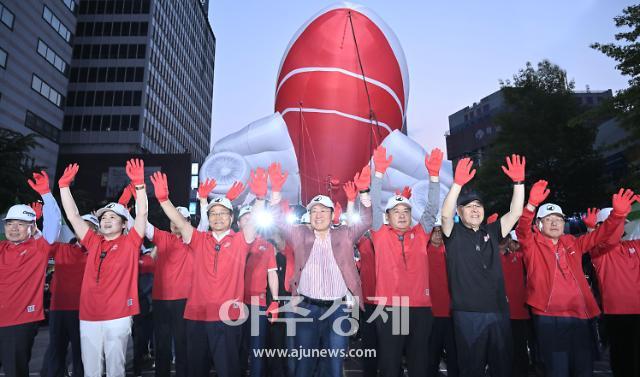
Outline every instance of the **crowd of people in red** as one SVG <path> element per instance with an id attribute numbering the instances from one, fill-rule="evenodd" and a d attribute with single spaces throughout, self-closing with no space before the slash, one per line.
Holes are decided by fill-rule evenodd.
<path id="1" fill-rule="evenodd" d="M 287 221 L 292 209 L 280 194 L 288 175 L 277 162 L 252 172 L 248 183 L 236 183 L 226 195 L 208 199 L 216 184 L 212 179 L 199 184 L 201 222 L 194 226 L 189 209 L 175 206 L 169 198 L 170 179 L 160 171 L 150 176 L 154 194 L 171 225 L 164 231 L 149 223 L 143 160 L 129 159 L 125 170 L 131 181 L 118 202 L 110 203 L 91 214 L 80 215 L 70 189 L 80 166 L 69 164 L 57 183 L 62 207 L 76 238 L 70 243 L 59 242 L 62 217 L 46 172 L 34 173 L 29 185 L 42 196 L 42 204 L 11 206 L 3 220 L 6 240 L 0 241 L 0 364 L 6 376 L 28 376 L 31 353 L 39 322 L 44 318 L 43 297 L 45 273 L 50 258 L 55 264 L 49 320 L 50 341 L 41 375 L 124 376 L 127 345 L 135 318 L 140 314 L 139 275 L 154 274 L 151 297 L 156 376 L 169 376 L 174 362 L 176 376 L 207 377 L 214 366 L 218 376 L 342 376 L 351 336 L 359 334 L 362 349 L 376 351 L 362 358 L 364 376 L 399 377 L 406 366 L 408 376 L 437 376 L 444 360 L 448 376 L 527 376 L 534 359 L 546 376 L 591 376 L 599 338 L 595 319 L 606 325 L 614 376 L 640 376 L 640 241 L 622 241 L 625 220 L 638 196 L 624 188 L 613 195 L 610 209 L 589 208 L 583 220 L 589 231 L 578 237 L 565 233 L 565 215 L 559 205 L 546 202 L 551 185 L 543 179 L 534 183 L 525 201 L 525 157 L 509 155 L 502 170 L 514 186 L 509 213 L 486 217 L 483 198 L 465 187 L 474 177 L 473 161 L 465 157 L 456 165 L 453 183 L 441 206 L 439 174 L 444 154 L 436 148 L 424 160 L 430 178 L 427 205 L 414 224 L 410 188 L 400 190 L 380 206 L 384 176 L 393 159 L 379 146 L 369 164 L 343 187 L 348 200 L 346 212 L 328 196 L 318 194 L 306 206 L 306 220 L 299 224 Z M 589 254 L 597 276 L 601 299 L 597 302 L 583 270 L 583 255 Z M 245 189 L 256 198 L 251 204 L 236 208 L 231 204 Z M 145 237 L 154 247 L 150 253 L 141 253 Z M 66 353 L 71 343 L 73 366 L 67 366 Z M 269 355 L 262 351 L 274 347 L 287 352 Z M 334 351 L 323 355 L 312 350 Z"/>

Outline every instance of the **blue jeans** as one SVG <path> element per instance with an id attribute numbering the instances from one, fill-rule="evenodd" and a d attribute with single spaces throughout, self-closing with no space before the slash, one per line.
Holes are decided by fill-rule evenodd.
<path id="1" fill-rule="evenodd" d="M 349 336 L 343 334 L 350 333 L 356 330 L 349 320 L 350 316 L 345 304 L 339 304 L 332 307 L 320 306 L 304 301 L 297 305 L 299 309 L 310 311 L 307 315 L 296 314 L 297 321 L 296 326 L 296 344 L 302 356 L 296 363 L 296 377 L 307 377 L 311 376 L 326 377 L 342 377 L 343 359 L 348 349 Z M 317 350 L 325 350 L 334 354 L 330 356 L 322 357 L 318 360 Z M 302 322 L 300 318 L 308 320 Z M 342 332 L 342 334 L 337 333 L 336 330 Z M 317 368 L 318 373 L 314 374 Z M 308 319 L 313 319 L 309 323 Z"/>

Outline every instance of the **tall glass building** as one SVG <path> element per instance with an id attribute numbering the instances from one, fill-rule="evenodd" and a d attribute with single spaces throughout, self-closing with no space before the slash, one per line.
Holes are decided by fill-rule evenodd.
<path id="1" fill-rule="evenodd" d="M 215 48 L 215 37 L 207 18 L 206 1 L 196 0 L 81 0 L 78 5 L 78 13 L 61 136 L 61 154 L 130 153 L 150 153 L 157 154 L 190 153 L 193 161 L 201 163 L 209 153 Z"/>
<path id="2" fill-rule="evenodd" d="M 48 169 L 50 174 L 54 174 L 61 135 L 65 103 L 76 22 L 77 4 L 75 0 L 0 0 L 0 127 L 23 134 L 34 133 L 39 136 L 38 142 L 42 145 L 31 153 L 32 162 Z"/>

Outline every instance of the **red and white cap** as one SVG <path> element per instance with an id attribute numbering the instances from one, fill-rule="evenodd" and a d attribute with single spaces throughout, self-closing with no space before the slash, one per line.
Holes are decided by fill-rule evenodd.
<path id="1" fill-rule="evenodd" d="M 308 211 L 310 211 L 312 207 L 319 204 L 329 208 L 334 209 L 334 204 L 332 200 L 327 196 L 323 195 L 317 195 L 312 199 L 306 207 Z"/>
<path id="2" fill-rule="evenodd" d="M 400 195 L 394 195 L 388 199 L 385 209 L 385 211 L 387 211 L 391 209 L 400 204 L 401 204 L 405 205 L 412 209 L 412 206 L 408 198 L 405 197 Z"/>
<path id="3" fill-rule="evenodd" d="M 233 207 L 231 202 L 228 198 L 224 197 L 216 197 L 210 201 L 207 207 L 207 211 L 213 207 L 213 206 L 218 205 L 222 206 L 230 210 L 231 211 L 233 211 Z"/>
<path id="4" fill-rule="evenodd" d="M 118 203 L 114 202 L 111 202 L 104 207 L 97 210 L 96 215 L 98 219 L 106 212 L 111 211 L 124 218 L 127 219 L 129 218 L 129 213 L 127 209 L 122 205 Z"/>
<path id="5" fill-rule="evenodd" d="M 556 204 L 551 203 L 547 203 L 542 205 L 538 208 L 537 214 L 537 218 L 543 218 L 547 216 L 552 214 L 556 214 L 561 216 L 563 217 L 565 216 L 560 206 Z"/>

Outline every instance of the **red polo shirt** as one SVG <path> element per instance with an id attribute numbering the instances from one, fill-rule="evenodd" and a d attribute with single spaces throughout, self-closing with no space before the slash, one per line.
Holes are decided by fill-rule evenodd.
<path id="1" fill-rule="evenodd" d="M 0 327 L 10 326 L 39 321 L 44 319 L 43 300 L 44 284 L 48 258 L 51 247 L 43 237 L 36 239 L 32 237 L 17 245 L 7 240 L 0 241 Z"/>
<path id="2" fill-rule="evenodd" d="M 183 242 L 181 238 L 171 233 L 154 228 L 153 237 L 152 242 L 157 246 L 157 256 L 155 261 L 152 297 L 155 300 L 171 300 L 186 299 L 190 293 L 193 268 L 192 257 L 188 246 Z"/>
<path id="3" fill-rule="evenodd" d="M 640 314 L 640 240 L 620 242 L 614 246 L 601 247 L 591 251 L 592 261 L 595 268 L 602 296 L 602 306 L 605 314 Z"/>
<path id="4" fill-rule="evenodd" d="M 225 319 L 238 320 L 242 315 L 241 310 L 244 293 L 244 275 L 246 260 L 250 246 L 246 241 L 242 232 L 236 233 L 232 231 L 218 242 L 210 232 L 194 231 L 189 245 L 193 255 L 193 277 L 191 289 L 187 302 L 184 315 L 185 319 L 204 321 L 220 321 Z M 221 307 L 224 312 L 220 315 Z"/>
<path id="5" fill-rule="evenodd" d="M 132 228 L 128 233 L 113 240 L 107 240 L 101 235 L 96 234 L 92 229 L 87 232 L 81 243 L 88 251 L 87 262 L 83 279 L 80 300 L 80 320 L 93 321 L 99 321 L 116 319 L 139 314 L 138 289 L 138 278 L 140 247 L 142 243 L 142 237 Z"/>
<path id="6" fill-rule="evenodd" d="M 84 272 L 88 254 L 82 247 L 76 244 L 62 243 L 54 243 L 50 256 L 55 260 L 55 269 L 51 283 L 50 290 L 52 294 L 50 306 L 50 310 L 66 310 L 75 311 L 79 310 L 81 289 Z"/>
<path id="7" fill-rule="evenodd" d="M 245 277 L 244 302 L 251 306 L 251 297 L 256 295 L 259 299 L 259 306 L 266 306 L 266 294 L 268 287 L 268 271 L 277 269 L 274 246 L 262 238 L 257 238 L 251 245 L 245 268 Z"/>

